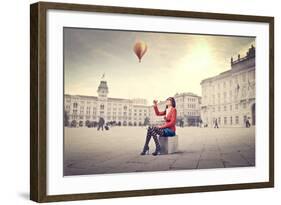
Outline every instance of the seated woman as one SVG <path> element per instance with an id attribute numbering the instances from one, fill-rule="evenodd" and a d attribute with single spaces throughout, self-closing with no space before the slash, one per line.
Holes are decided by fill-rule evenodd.
<path id="1" fill-rule="evenodd" d="M 158 140 L 158 136 L 160 137 L 164 137 L 175 136 L 176 127 L 175 127 L 177 115 L 175 99 L 173 97 L 169 97 L 166 101 L 166 107 L 165 111 L 160 112 L 158 109 L 156 100 L 153 101 L 155 114 L 158 116 L 164 116 L 165 122 L 163 125 L 155 127 L 148 127 L 145 143 L 143 150 L 140 155 L 145 155 L 149 150 L 149 143 L 152 136 L 153 138 L 156 146 L 156 150 L 152 154 L 155 156 L 159 154 L 160 154 L 161 148 Z"/>

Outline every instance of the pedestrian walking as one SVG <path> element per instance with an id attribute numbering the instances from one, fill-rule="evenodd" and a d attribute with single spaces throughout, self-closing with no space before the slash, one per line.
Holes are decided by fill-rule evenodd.
<path id="1" fill-rule="evenodd" d="M 246 128 L 250 128 L 251 125 L 249 119 L 248 117 L 245 123 L 246 123 Z"/>
<path id="2" fill-rule="evenodd" d="M 203 124 L 203 122 L 201 118 L 199 121 L 199 127 L 202 128 Z"/>
<path id="3" fill-rule="evenodd" d="M 104 129 L 104 126 L 105 120 L 101 117 L 99 117 L 98 127 L 97 130 L 99 131 L 101 128 L 103 132 Z"/>
<path id="4" fill-rule="evenodd" d="M 219 128 L 217 119 L 215 119 L 215 123 L 213 124 L 215 124 L 214 128 Z"/>

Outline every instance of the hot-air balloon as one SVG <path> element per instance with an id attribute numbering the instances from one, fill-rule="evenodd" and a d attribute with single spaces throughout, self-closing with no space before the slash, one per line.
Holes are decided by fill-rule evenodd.
<path id="1" fill-rule="evenodd" d="M 140 63 L 141 61 L 141 59 L 146 52 L 147 50 L 147 44 L 146 46 L 145 42 L 141 41 L 139 41 L 135 43 L 134 47 L 134 51 L 139 60 Z"/>

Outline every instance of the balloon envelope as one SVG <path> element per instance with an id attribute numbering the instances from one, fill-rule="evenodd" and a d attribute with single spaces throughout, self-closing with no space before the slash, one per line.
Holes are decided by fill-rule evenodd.
<path id="1" fill-rule="evenodd" d="M 141 59 L 146 52 L 147 50 L 147 46 L 144 42 L 140 41 L 139 41 L 135 43 L 134 47 L 134 51 L 139 60 L 140 63 L 141 61 Z"/>

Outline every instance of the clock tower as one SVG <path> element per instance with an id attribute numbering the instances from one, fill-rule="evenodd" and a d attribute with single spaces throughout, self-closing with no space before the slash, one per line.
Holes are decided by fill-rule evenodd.
<path id="1" fill-rule="evenodd" d="M 107 82 L 103 80 L 101 81 L 100 82 L 100 83 L 98 87 L 97 94 L 98 92 L 98 96 L 100 100 L 105 100 L 107 99 L 108 91 L 109 93 L 108 89 Z"/>

